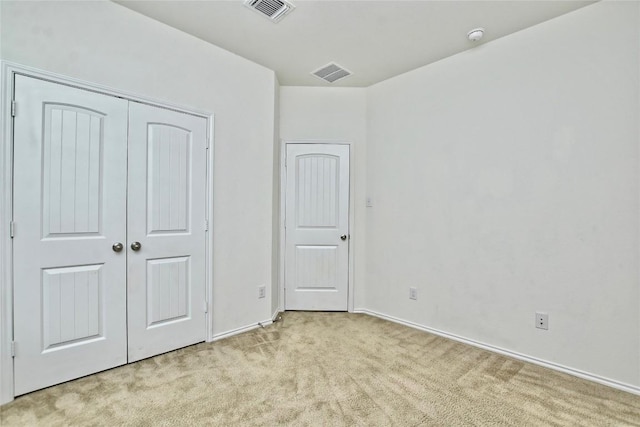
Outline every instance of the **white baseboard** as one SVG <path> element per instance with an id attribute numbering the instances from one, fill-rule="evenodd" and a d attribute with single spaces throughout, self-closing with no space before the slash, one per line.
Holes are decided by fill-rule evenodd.
<path id="1" fill-rule="evenodd" d="M 213 342 L 226 338 L 246 332 L 262 327 L 268 326 L 273 323 L 273 319 L 269 319 L 256 323 L 254 323 L 238 328 L 228 331 L 216 334 L 214 334 L 212 341 Z"/>
<path id="2" fill-rule="evenodd" d="M 503 355 L 561 372 L 627 392 L 640 396 L 640 387 L 624 383 L 558 364 L 540 359 L 516 352 L 480 342 L 425 326 L 405 320 L 366 309 L 357 309 L 353 313 L 360 313 L 369 315 L 433 334 L 456 341 Z"/>
<path id="3" fill-rule="evenodd" d="M 278 316 L 278 315 L 283 311 L 278 308 L 272 315 L 272 323 L 275 322 Z"/>

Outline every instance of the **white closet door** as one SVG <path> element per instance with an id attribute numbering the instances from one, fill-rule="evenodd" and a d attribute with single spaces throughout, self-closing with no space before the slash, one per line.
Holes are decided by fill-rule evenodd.
<path id="1" fill-rule="evenodd" d="M 285 309 L 290 310 L 346 311 L 348 304 L 348 241 L 349 227 L 348 220 L 349 198 L 349 146 L 336 144 L 287 144 L 286 183 L 286 243 L 285 266 Z"/>
<path id="2" fill-rule="evenodd" d="M 21 394 L 126 363 L 126 251 L 116 252 L 111 247 L 118 242 L 125 243 L 126 219 L 127 101 L 19 75 L 15 79 L 17 109 L 14 132 L 14 202 L 15 234 L 14 241 L 14 338 L 16 342 L 15 371 L 15 395 Z"/>
<path id="3" fill-rule="evenodd" d="M 205 236 L 207 133 L 207 119 L 137 103 L 131 101 L 129 122 L 128 207 L 128 346 L 130 362 L 203 341 L 206 337 L 205 310 Z"/>

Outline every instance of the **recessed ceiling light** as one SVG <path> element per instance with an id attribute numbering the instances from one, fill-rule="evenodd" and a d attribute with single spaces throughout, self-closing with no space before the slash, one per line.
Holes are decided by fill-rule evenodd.
<path id="1" fill-rule="evenodd" d="M 472 30 L 468 32 L 467 36 L 470 41 L 475 42 L 479 41 L 482 37 L 483 37 L 485 29 L 480 27 Z"/>

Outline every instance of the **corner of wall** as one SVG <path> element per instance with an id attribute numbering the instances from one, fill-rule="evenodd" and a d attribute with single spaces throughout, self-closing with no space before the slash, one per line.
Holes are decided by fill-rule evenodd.
<path id="1" fill-rule="evenodd" d="M 280 138 L 280 85 L 276 74 L 274 72 L 274 124 L 273 147 L 273 174 L 272 178 L 273 182 L 272 207 L 272 269 L 271 292 L 271 311 L 273 316 L 282 310 L 281 304 L 280 285 L 281 278 L 280 263 L 281 250 L 280 243 L 280 190 L 281 147 Z"/>

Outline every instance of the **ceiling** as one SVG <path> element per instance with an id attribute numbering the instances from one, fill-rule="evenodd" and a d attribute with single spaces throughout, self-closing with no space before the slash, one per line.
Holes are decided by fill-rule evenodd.
<path id="1" fill-rule="evenodd" d="M 275 23 L 244 6 L 242 0 L 221 1 L 161 0 L 115 0 L 119 4 L 176 28 L 274 70 L 282 86 L 367 86 L 474 47 L 479 43 L 486 43 L 590 4 L 595 1 L 539 0 L 485 1 L 481 0 L 469 1 L 446 0 L 442 1 L 366 0 L 343 1 L 329 0 L 318 1 L 294 0 L 295 10 L 279 22 Z M 336 62 L 354 74 L 334 83 L 328 83 L 310 74 L 330 62 Z M 474 43 L 467 40 L 466 33 L 475 27 L 484 27 L 486 31 L 482 41 Z"/>

